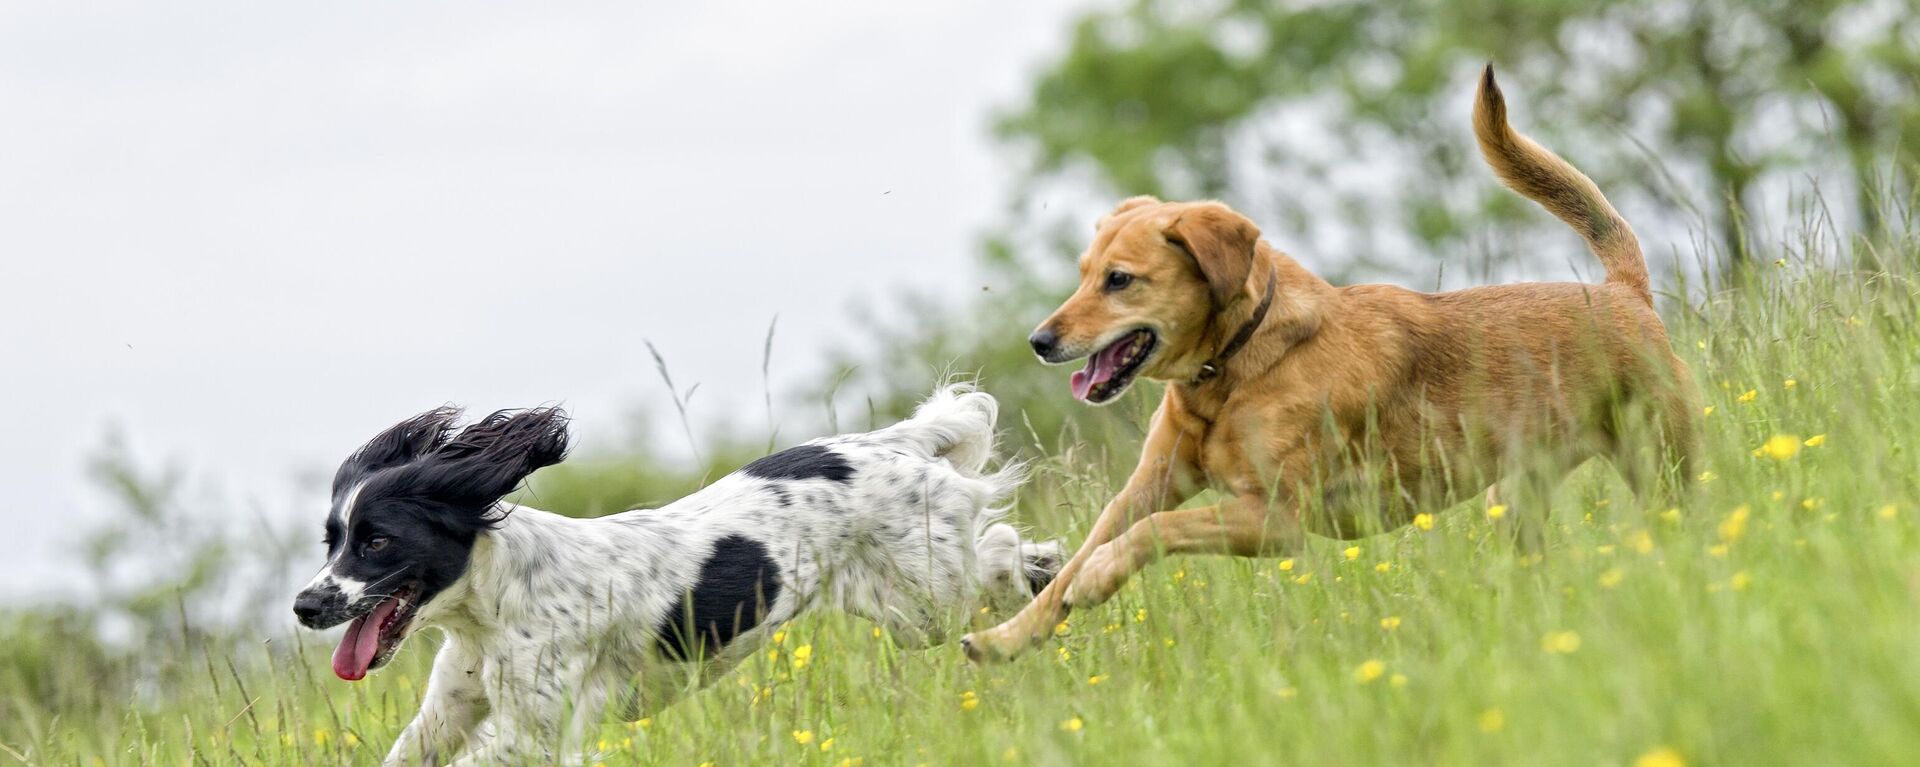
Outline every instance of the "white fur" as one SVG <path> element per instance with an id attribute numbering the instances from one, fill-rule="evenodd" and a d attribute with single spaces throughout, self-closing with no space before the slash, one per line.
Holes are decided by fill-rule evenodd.
<path id="1" fill-rule="evenodd" d="M 487 731 L 491 735 L 457 763 L 550 763 L 576 754 L 606 705 L 620 701 L 628 718 L 643 716 L 749 657 L 777 627 L 822 603 L 884 624 L 903 645 L 944 642 L 983 601 L 1013 608 L 1032 598 L 1027 576 L 1049 577 L 1062 559 L 1059 543 L 1027 543 L 989 507 L 1010 495 L 1024 476 L 1017 464 L 990 473 L 997 403 L 964 383 L 939 389 L 907 420 L 880 431 L 815 440 L 852 464 L 854 475 L 845 483 L 825 479 L 773 480 L 736 472 L 667 507 L 582 520 L 507 505 L 505 523 L 477 539 L 465 575 L 421 608 L 412 627 L 439 627 L 446 635 L 418 715 L 392 747 L 387 763 L 441 762 Z M 656 638 L 675 601 L 692 588 L 717 539 L 738 535 L 764 545 L 775 562 L 780 589 L 762 621 L 698 664 L 660 653 Z"/>

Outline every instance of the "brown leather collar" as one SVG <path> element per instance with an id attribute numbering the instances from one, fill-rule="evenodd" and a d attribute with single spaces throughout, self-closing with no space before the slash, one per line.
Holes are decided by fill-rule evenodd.
<path id="1" fill-rule="evenodd" d="M 1277 282 L 1277 267 L 1270 265 L 1269 278 L 1263 297 L 1251 316 L 1213 357 L 1202 365 L 1198 374 L 1188 381 L 1189 385 L 1199 385 L 1217 377 L 1224 368 L 1224 364 L 1246 344 L 1263 321 L 1272 304 Z"/>

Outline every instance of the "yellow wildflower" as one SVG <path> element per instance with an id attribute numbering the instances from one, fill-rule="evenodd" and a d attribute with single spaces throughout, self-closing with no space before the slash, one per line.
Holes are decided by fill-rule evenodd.
<path id="1" fill-rule="evenodd" d="M 1071 633 L 1071 627 L 1069 622 L 1064 620 L 1055 625 L 1053 631 L 1054 635 L 1059 636 L 1065 636 Z"/>
<path id="2" fill-rule="evenodd" d="M 1747 572 L 1743 570 L 1735 573 L 1730 579 L 1729 584 L 1731 588 L 1737 591 L 1745 590 L 1752 583 L 1752 576 Z"/>
<path id="3" fill-rule="evenodd" d="M 1508 509 L 1506 505 L 1502 504 L 1496 504 L 1486 508 L 1486 514 L 1489 519 L 1498 520 L 1504 517 Z"/>
<path id="4" fill-rule="evenodd" d="M 1481 712 L 1478 718 L 1478 725 L 1480 730 L 1486 733 L 1493 733 L 1498 732 L 1504 728 L 1506 722 L 1503 711 L 1497 707 L 1491 707 Z"/>
<path id="5" fill-rule="evenodd" d="M 1819 447 L 1825 444 L 1827 435 L 1823 433 L 1814 435 L 1806 439 L 1802 444 L 1807 447 Z"/>
<path id="6" fill-rule="evenodd" d="M 1357 560 L 1362 552 L 1361 546 L 1353 546 L 1345 549 L 1343 553 L 1347 560 Z"/>
<path id="7" fill-rule="evenodd" d="M 1714 406 L 1709 405 L 1704 407 L 1702 413 L 1703 417 L 1711 416 L 1715 410 Z"/>
<path id="8" fill-rule="evenodd" d="M 871 637 L 875 639 L 880 639 L 883 635 L 883 630 L 877 626 L 871 629 Z"/>
<path id="9" fill-rule="evenodd" d="M 1100 674 L 1093 675 L 1088 678 L 1088 685 L 1098 685 L 1107 679 L 1109 675 Z"/>
<path id="10" fill-rule="evenodd" d="M 1718 527 L 1718 533 L 1721 540 L 1729 544 L 1736 541 L 1743 536 L 1750 514 L 1750 509 L 1747 505 L 1742 504 L 1731 511 Z"/>
<path id="11" fill-rule="evenodd" d="M 331 739 L 331 733 L 324 729 L 316 728 L 313 732 L 313 740 L 316 746 L 324 747 L 327 746 Z"/>
<path id="12" fill-rule="evenodd" d="M 1389 616 L 1381 619 L 1379 623 L 1383 630 L 1391 631 L 1396 629 L 1402 624 L 1402 619 L 1398 616 Z"/>
<path id="13" fill-rule="evenodd" d="M 834 743 L 834 738 L 828 738 L 820 742 L 819 746 L 819 750 L 823 752 L 831 751 Z"/>
<path id="14" fill-rule="evenodd" d="M 1385 664 L 1377 659 L 1370 659 L 1357 666 L 1353 674 L 1355 680 L 1362 684 L 1370 683 L 1380 678 L 1385 672 Z"/>
<path id="15" fill-rule="evenodd" d="M 1624 572 L 1618 568 L 1613 568 L 1604 572 L 1599 576 L 1598 581 L 1599 585 L 1603 588 L 1613 588 L 1623 581 L 1624 577 Z"/>
<path id="16" fill-rule="evenodd" d="M 1305 584 L 1309 582 L 1312 576 L 1312 573 L 1304 573 L 1294 578 L 1294 582 L 1297 584 Z"/>
<path id="17" fill-rule="evenodd" d="M 1067 732 L 1078 732 L 1082 730 L 1084 726 L 1083 719 L 1077 716 L 1064 721 L 1060 725 L 1060 729 Z"/>
<path id="18" fill-rule="evenodd" d="M 1636 552 L 1643 554 L 1650 553 L 1654 547 L 1654 542 L 1650 534 L 1644 530 L 1637 530 L 1630 534 L 1627 539 L 1627 543 L 1634 548 Z"/>
<path id="19" fill-rule="evenodd" d="M 1137 622 L 1144 622 L 1147 618 L 1147 610 L 1143 608 L 1137 609 L 1134 615 L 1134 620 Z"/>
<path id="20" fill-rule="evenodd" d="M 1549 633 L 1543 637 L 1542 646 L 1544 651 L 1555 654 L 1570 654 L 1579 650 L 1581 646 L 1581 638 L 1577 632 L 1570 630 L 1564 630 Z"/>
<path id="21" fill-rule="evenodd" d="M 1376 571 L 1380 573 L 1388 573 L 1392 568 L 1392 564 L 1388 561 L 1382 561 L 1377 563 L 1375 567 Z"/>
<path id="22" fill-rule="evenodd" d="M 1749 403 L 1753 401 L 1757 398 L 1758 394 L 1757 390 L 1750 389 L 1737 397 L 1737 401 L 1741 403 Z"/>
<path id="23" fill-rule="evenodd" d="M 1803 509 L 1811 511 L 1820 508 L 1823 504 L 1822 498 L 1810 497 L 1802 500 L 1801 505 Z"/>
<path id="24" fill-rule="evenodd" d="M 1783 381 L 1783 389 L 1794 389 L 1797 385 L 1797 380 L 1792 378 L 1788 378 Z"/>
<path id="25" fill-rule="evenodd" d="M 792 651 L 792 667 L 797 670 L 805 667 L 809 664 L 812 653 L 812 646 L 810 644 L 799 646 Z"/>
<path id="26" fill-rule="evenodd" d="M 1764 443 L 1753 451 L 1754 457 L 1766 457 L 1778 461 L 1785 461 L 1791 459 L 1797 455 L 1801 448 L 1801 441 L 1796 435 L 1780 434 L 1771 437 Z"/>
<path id="27" fill-rule="evenodd" d="M 783 643 L 787 635 L 786 631 L 784 630 L 777 630 L 771 637 L 772 644 L 777 645 Z"/>
<path id="28" fill-rule="evenodd" d="M 1703 471 L 1697 478 L 1700 483 L 1709 483 L 1718 478 L 1714 472 L 1710 471 Z"/>
<path id="29" fill-rule="evenodd" d="M 1422 531 L 1430 531 L 1434 529 L 1435 525 L 1435 518 L 1433 514 L 1429 513 L 1418 513 L 1413 520 L 1413 525 L 1418 529 Z"/>
<path id="30" fill-rule="evenodd" d="M 975 691 L 969 690 L 962 693 L 960 702 L 960 706 L 963 711 L 972 711 L 980 704 Z"/>
<path id="31" fill-rule="evenodd" d="M 796 744 L 804 746 L 812 744 L 814 740 L 814 733 L 810 730 L 792 730 L 791 735 Z"/>
<path id="32" fill-rule="evenodd" d="M 1877 511 L 1878 516 L 1883 519 L 1893 520 L 1898 514 L 1898 508 L 1893 504 L 1887 504 L 1880 507 Z"/>
<path id="33" fill-rule="evenodd" d="M 1065 647 L 1060 647 L 1056 650 L 1059 661 L 1064 662 L 1069 661 L 1072 657 L 1071 651 Z"/>
<path id="34" fill-rule="evenodd" d="M 349 747 L 355 747 L 360 743 L 359 738 L 352 732 L 345 732 L 342 736 L 342 742 Z"/>
<path id="35" fill-rule="evenodd" d="M 1295 560 L 1290 558 L 1279 561 L 1277 566 L 1279 571 L 1284 572 L 1289 572 L 1293 570 L 1295 566 Z"/>
<path id="36" fill-rule="evenodd" d="M 1641 754 L 1635 761 L 1633 767 L 1686 767 L 1686 761 L 1676 752 L 1670 748 L 1662 746 Z"/>

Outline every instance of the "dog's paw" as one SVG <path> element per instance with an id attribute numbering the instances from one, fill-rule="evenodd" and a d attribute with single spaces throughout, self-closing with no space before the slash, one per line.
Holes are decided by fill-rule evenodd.
<path id="1" fill-rule="evenodd" d="M 1005 662 L 1013 659 L 1028 649 L 1041 643 L 1048 636 L 1048 631 L 1038 632 L 1024 631 L 1018 626 L 1023 617 L 1017 617 L 994 628 L 973 632 L 962 637 L 960 644 L 970 661 L 980 664 Z"/>

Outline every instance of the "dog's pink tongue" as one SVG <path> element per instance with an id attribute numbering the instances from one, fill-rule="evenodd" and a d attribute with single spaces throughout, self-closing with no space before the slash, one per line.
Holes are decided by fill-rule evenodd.
<path id="1" fill-rule="evenodd" d="M 1074 398 L 1082 400 L 1086 400 L 1095 386 L 1109 381 L 1118 369 L 1120 360 L 1127 345 L 1123 339 L 1092 355 L 1085 368 L 1072 374 L 1070 384 Z"/>
<path id="2" fill-rule="evenodd" d="M 346 681 L 356 681 L 365 677 L 379 649 L 380 625 L 397 609 L 397 601 L 392 598 L 383 601 L 370 612 L 351 622 L 333 656 L 332 665 L 337 676 Z"/>

